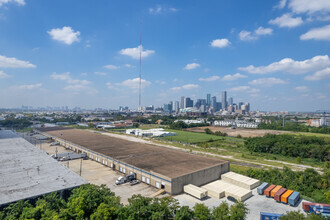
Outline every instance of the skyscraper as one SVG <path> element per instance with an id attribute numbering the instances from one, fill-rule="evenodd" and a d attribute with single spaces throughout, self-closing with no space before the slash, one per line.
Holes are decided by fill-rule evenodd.
<path id="1" fill-rule="evenodd" d="M 185 97 L 184 96 L 181 96 L 180 109 L 186 108 L 184 107 Z"/>
<path id="2" fill-rule="evenodd" d="M 227 92 L 226 91 L 222 91 L 222 109 L 225 110 L 227 109 Z"/>
<path id="3" fill-rule="evenodd" d="M 207 94 L 206 104 L 209 108 L 211 105 L 211 94 Z"/>
<path id="4" fill-rule="evenodd" d="M 228 105 L 231 106 L 229 105 L 233 105 L 233 98 L 231 96 L 228 101 Z"/>
<path id="5" fill-rule="evenodd" d="M 214 109 L 216 106 L 216 96 L 213 96 L 212 99 L 211 105 Z"/>
<path id="6" fill-rule="evenodd" d="M 188 97 L 184 99 L 184 108 L 194 107 L 193 106 L 193 100 L 192 100 Z"/>
<path id="7" fill-rule="evenodd" d="M 173 101 L 172 111 L 177 112 L 179 112 L 179 101 Z"/>

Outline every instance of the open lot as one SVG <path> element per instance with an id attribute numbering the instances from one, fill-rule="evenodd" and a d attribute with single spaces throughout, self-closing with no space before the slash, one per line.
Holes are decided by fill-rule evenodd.
<path id="1" fill-rule="evenodd" d="M 232 129 L 229 127 L 205 126 L 207 127 L 199 127 L 189 128 L 185 130 L 195 132 L 201 133 L 205 133 L 205 129 L 208 128 L 213 132 L 220 131 L 228 134 L 228 136 L 236 137 L 236 136 L 240 135 L 243 137 L 261 137 L 265 135 L 266 134 L 277 134 L 290 133 L 294 133 L 296 132 L 286 131 L 268 130 L 258 129 L 254 129 L 240 128 Z"/>
<path id="2" fill-rule="evenodd" d="M 120 185 L 115 185 L 115 182 L 122 174 L 93 160 L 83 160 L 79 159 L 75 160 L 60 162 L 62 164 L 79 175 L 80 173 L 80 166 L 82 161 L 81 176 L 87 181 L 92 184 L 99 185 L 104 184 L 113 191 L 116 195 L 121 197 L 121 201 L 124 205 L 128 203 L 128 198 L 135 194 L 140 194 L 147 197 L 157 191 L 157 189 L 153 187 L 146 184 L 142 183 L 132 186 L 127 183 Z M 41 145 L 41 149 L 45 151 L 50 155 L 55 154 L 56 148 L 59 153 L 71 152 L 70 151 L 61 146 L 52 146 L 48 143 L 44 143 Z M 40 148 L 39 143 L 37 146 Z"/>
<path id="3" fill-rule="evenodd" d="M 174 130 L 166 129 L 166 131 L 174 132 L 178 134 L 176 136 L 172 136 L 162 137 L 162 139 L 173 141 L 181 142 L 185 143 L 189 143 L 193 144 L 206 142 L 210 140 L 210 139 L 217 140 L 223 139 L 223 137 L 218 136 L 214 135 L 210 135 L 202 132 L 206 132 L 203 130 L 197 133 L 194 133 L 187 131 Z"/>
<path id="4" fill-rule="evenodd" d="M 298 205 L 295 207 L 280 203 L 278 203 L 272 198 L 268 198 L 265 196 L 260 196 L 257 192 L 255 188 L 252 192 L 252 196 L 244 202 L 249 210 L 249 214 L 247 215 L 247 219 L 250 220 L 260 219 L 260 212 L 266 212 L 283 214 L 289 211 L 299 211 L 303 212 L 301 200 Z M 185 194 L 181 194 L 173 197 L 178 200 L 181 206 L 188 206 L 191 208 L 197 203 L 202 203 L 211 208 L 219 206 L 222 202 L 226 201 L 230 205 L 234 204 L 233 202 L 228 200 L 227 198 L 217 199 L 209 197 L 203 200 L 199 200 L 189 195 Z"/>

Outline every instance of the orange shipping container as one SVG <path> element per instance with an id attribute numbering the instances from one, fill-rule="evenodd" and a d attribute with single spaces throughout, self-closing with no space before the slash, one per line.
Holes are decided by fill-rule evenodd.
<path id="1" fill-rule="evenodd" d="M 281 202 L 286 203 L 288 203 L 288 199 L 291 194 L 293 193 L 293 190 L 287 190 L 281 197 Z"/>
<path id="2" fill-rule="evenodd" d="M 275 187 L 271 192 L 271 197 L 274 197 L 275 193 L 283 187 L 279 185 Z"/>
<path id="3" fill-rule="evenodd" d="M 264 190 L 264 194 L 268 197 L 270 197 L 270 193 L 272 189 L 273 190 L 276 186 L 277 185 L 272 185 L 274 184 L 270 185 L 267 189 Z"/>

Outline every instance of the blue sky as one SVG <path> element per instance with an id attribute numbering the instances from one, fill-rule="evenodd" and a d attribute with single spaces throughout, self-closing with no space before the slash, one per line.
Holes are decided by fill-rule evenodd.
<path id="1" fill-rule="evenodd" d="M 59 0 L 55 1 L 7 0 L 0 0 L 0 107 L 18 107 L 22 105 L 37 106 L 78 106 L 86 108 L 116 108 L 120 105 L 134 108 L 138 107 L 138 89 L 140 30 L 142 30 L 142 71 L 143 85 L 142 104 L 159 106 L 173 100 L 179 100 L 181 96 L 188 96 L 194 99 L 205 98 L 208 92 L 220 99 L 221 91 L 228 90 L 228 97 L 233 97 L 235 102 L 243 101 L 250 102 L 253 110 L 268 110 L 309 111 L 330 108 L 330 0 L 299 0 L 249 1 L 243 0 L 209 1 L 75 1 Z"/>

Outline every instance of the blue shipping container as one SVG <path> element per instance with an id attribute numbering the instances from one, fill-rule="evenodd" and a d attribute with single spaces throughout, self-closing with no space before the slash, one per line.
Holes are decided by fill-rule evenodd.
<path id="1" fill-rule="evenodd" d="M 266 182 L 265 182 L 261 184 L 257 189 L 258 194 L 263 195 L 264 194 L 264 190 L 270 185 Z"/>
<path id="2" fill-rule="evenodd" d="M 300 193 L 295 191 L 294 191 L 288 199 L 288 204 L 292 206 L 296 206 L 295 205 L 300 198 Z"/>
<path id="3" fill-rule="evenodd" d="M 260 212 L 260 220 L 279 220 L 279 217 L 283 215 L 282 214 L 270 213 Z"/>

